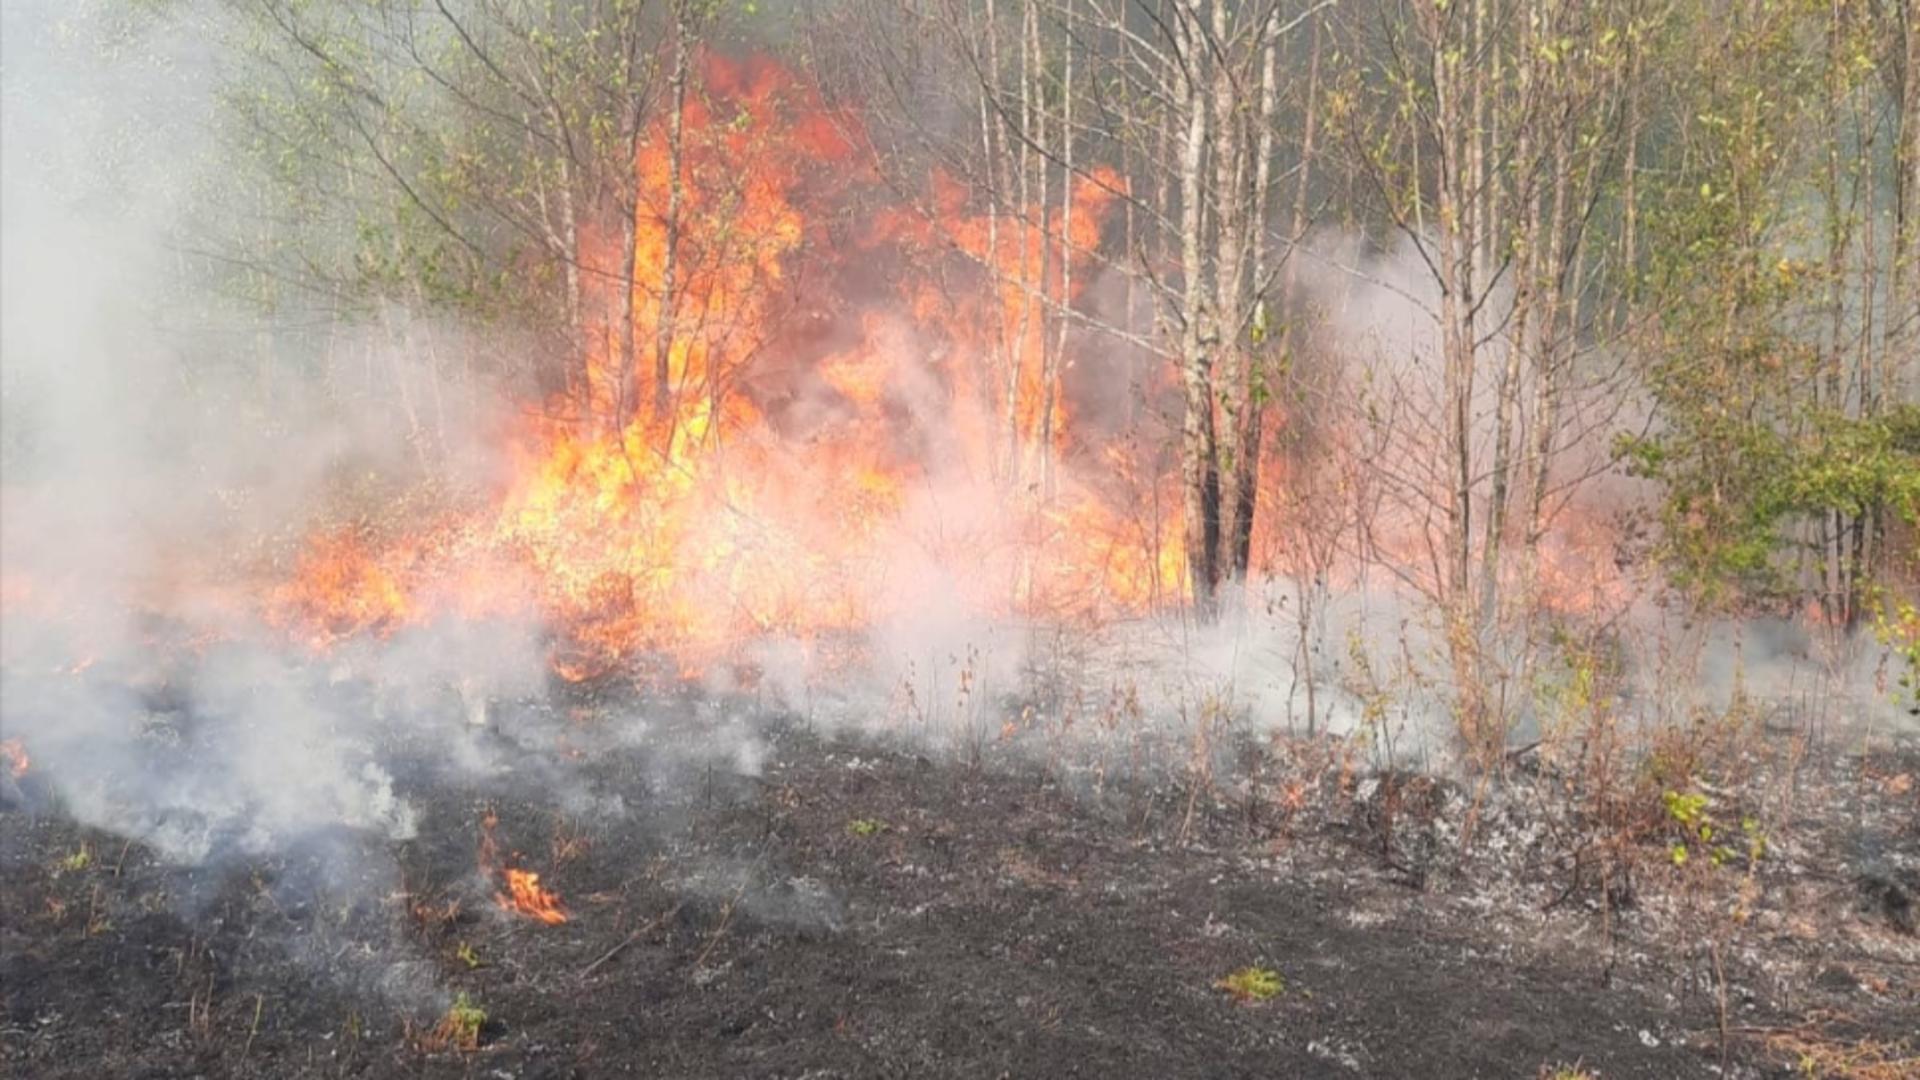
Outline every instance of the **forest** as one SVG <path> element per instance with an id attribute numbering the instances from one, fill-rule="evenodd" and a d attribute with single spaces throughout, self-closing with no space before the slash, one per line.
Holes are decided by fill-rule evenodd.
<path id="1" fill-rule="evenodd" d="M 88 0 L 11 4 L 0 25 L 0 867 L 0 1061 L 33 1076 L 1155 1075 L 1915 1076 L 1920 1053 L 1920 5 L 1897 0 Z"/>

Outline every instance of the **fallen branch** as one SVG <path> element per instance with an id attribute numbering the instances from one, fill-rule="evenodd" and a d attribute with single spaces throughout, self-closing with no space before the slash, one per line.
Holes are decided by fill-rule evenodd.
<path id="1" fill-rule="evenodd" d="M 258 1031 L 263 1007 L 263 994 L 256 994 L 256 1006 L 248 1036 L 241 1056 L 244 1061 L 248 1057 Z"/>
<path id="2" fill-rule="evenodd" d="M 736 906 L 746 890 L 748 884 L 744 881 L 732 898 L 728 900 L 723 909 L 721 919 L 708 943 L 694 963 L 694 968 L 701 968 L 718 944 L 730 924 Z"/>
<path id="3" fill-rule="evenodd" d="M 581 971 L 581 979 L 589 978 L 600 968 L 615 958 L 638 939 L 656 929 L 678 914 L 684 905 L 684 901 L 661 915 L 633 931 Z"/>

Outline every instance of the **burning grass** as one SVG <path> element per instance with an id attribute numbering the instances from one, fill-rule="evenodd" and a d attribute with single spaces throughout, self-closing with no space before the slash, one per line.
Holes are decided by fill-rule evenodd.
<path id="1" fill-rule="evenodd" d="M 548 926 L 562 925 L 568 921 L 568 916 L 561 907 L 559 894 L 540 885 L 540 873 L 506 865 L 495 838 L 498 816 L 490 809 L 483 815 L 478 861 L 481 875 L 489 880 L 498 879 L 501 883 L 501 890 L 495 893 L 495 901 L 502 910 L 517 914 Z"/>
<path id="2" fill-rule="evenodd" d="M 1179 473 L 1166 418 L 1180 393 L 1167 364 L 1079 333 L 1056 333 L 1049 311 L 1071 307 L 1099 269 L 1125 179 L 1100 168 L 1076 181 L 1070 229 L 982 211 L 980 194 L 936 170 L 924 192 L 900 192 L 883 182 L 859 119 L 827 106 L 812 86 L 767 57 L 705 53 L 685 118 L 682 213 L 671 232 L 656 207 L 638 207 L 632 224 L 635 288 L 624 297 L 610 274 L 590 274 L 582 299 L 597 326 L 633 322 L 578 342 L 570 386 L 490 434 L 502 466 L 491 489 L 458 507 L 355 506 L 366 525 L 317 524 L 281 578 L 255 598 L 269 622 L 317 649 L 450 618 L 514 618 L 550 631 L 549 667 L 573 682 L 624 672 L 642 657 L 667 657 L 677 676 L 699 676 L 760 639 L 817 643 L 925 616 L 1086 626 L 1178 609 L 1187 594 Z M 1611 525 L 1574 507 L 1540 556 L 1543 602 L 1564 610 L 1617 610 L 1626 587 L 1607 550 Z M 1279 570 L 1357 578 L 1360 566 L 1305 564 L 1284 495 L 1292 466 L 1276 445 L 1260 468 L 1265 485 L 1254 545 Z M 643 131 L 631 166 L 645 191 L 668 184 L 665 119 Z M 584 267 L 616 267 L 623 236 L 606 228 L 582 233 L 575 255 Z M 626 340 L 664 345 L 666 397 L 614 345 Z M 1425 534 L 1374 522 L 1372 542 L 1422 566 Z M 1138 386 L 1145 402 L 1116 414 L 1102 395 L 1114 380 Z"/>
<path id="3" fill-rule="evenodd" d="M 1625 609 L 1625 577 L 1607 520 L 1569 506 L 1537 551 L 1537 580 L 1513 591 L 1581 628 L 1563 655 L 1519 658 L 1498 725 L 1438 735 L 1427 716 L 1474 716 L 1452 706 L 1507 657 L 1487 655 L 1437 676 L 1429 660 L 1466 654 L 1470 627 L 1425 625 L 1431 531 L 1346 511 L 1301 529 L 1317 498 L 1379 500 L 1379 475 L 1290 473 L 1301 461 L 1276 449 L 1265 460 L 1255 547 L 1293 577 L 1297 652 L 1256 639 L 1281 618 L 1197 631 L 1184 610 L 1187 552 L 1169 419 L 1180 395 L 1162 358 L 1092 338 L 1104 252 L 1128 183 L 1094 168 L 1064 184 L 1071 213 L 1022 216 L 932 169 L 923 192 L 883 181 L 859 121 L 766 57 L 702 52 L 678 137 L 660 116 L 638 132 L 616 178 L 647 194 L 625 220 L 587 222 L 555 262 L 588 270 L 560 355 L 527 363 L 540 388 L 482 433 L 488 480 L 457 499 L 380 490 L 363 505 L 313 507 L 269 573 L 214 589 L 227 566 L 212 555 L 113 598 L 128 649 L 79 631 L 33 661 L 33 759 L 20 739 L 0 741 L 1 813 L 18 792 L 101 828 L 7 848 L 9 1031 L 47 1030 L 29 1065 L 49 1065 L 75 1036 L 60 1017 L 136 1018 L 179 1006 L 198 1055 L 218 1059 L 223 1031 L 253 1054 L 268 996 L 345 986 L 357 1044 L 363 1001 L 433 1011 L 454 992 L 442 1017 L 406 1038 L 427 1052 L 478 1050 L 491 1008 L 535 1033 L 503 1051 L 627 1039 L 621 1064 L 644 1059 L 665 1076 L 700 1072 L 673 1054 L 677 1038 L 741 1073 L 787 1063 L 725 1058 L 714 1031 L 760 1052 L 834 1017 L 826 1071 L 920 1073 L 965 1037 L 1009 1058 L 967 1063 L 996 1074 L 1308 1069 L 1295 1030 L 1340 1039 L 1380 999 L 1395 1019 L 1458 995 L 1493 1016 L 1549 1005 L 1560 1030 L 1496 1034 L 1503 1070 L 1559 1059 L 1557 1041 L 1644 1065 L 1658 1039 L 1611 1044 L 1679 999 L 1694 1023 L 1713 1023 L 1724 1055 L 1731 1016 L 1728 965 L 1780 914 L 1773 883 L 1821 848 L 1795 835 L 1805 743 L 1749 769 L 1772 751 L 1759 715 L 1690 715 L 1635 741 L 1623 733 L 1631 704 L 1609 617 Z M 1838 1050 L 1809 1029 L 1769 1029 L 1766 1046 L 1806 1066 L 1878 1078 L 1912 1063 L 1906 1047 L 1867 1039 Z M 1407 1046 L 1447 1049 L 1461 1074 L 1490 1071 L 1454 1015 L 1367 1033 L 1382 1071 L 1409 1072 Z M 1574 954 L 1543 981 L 1503 951 L 1542 924 L 1592 910 L 1610 955 Z M 821 708 L 810 674 L 842 645 L 899 644 L 911 656 Z M 496 651 L 444 644 L 475 627 L 510 626 L 566 686 L 489 679 Z M 1832 921 L 1891 955 L 1881 922 L 1912 931 L 1905 863 L 1877 869 L 1874 918 Z M 84 623 L 58 582 L 0 574 L 7 615 Z M 244 889 L 191 880 L 324 848 L 305 880 Z M 1403 570 L 1407 591 L 1383 597 L 1384 621 L 1328 629 L 1343 589 L 1370 605 L 1366 574 Z M 1471 786 L 1405 766 L 1452 734 L 1485 751 Z M 283 939 L 323 972 L 286 962 L 263 987 L 237 985 L 243 964 Z M 1642 967 L 1633 994 L 1597 997 L 1620 1023 L 1593 1024 L 1589 985 L 1615 976 L 1615 951 Z M 1325 955 L 1353 985 L 1330 1014 L 1306 991 L 1334 981 L 1298 957 Z M 265 1031 L 271 1070 L 316 1056 L 297 1033 Z M 193 871 L 121 876 L 135 840 Z M 493 799 L 529 804 L 515 821 L 532 860 L 502 837 Z M 556 716 L 555 702 L 613 700 L 620 718 Z M 764 709 L 804 714 L 807 736 L 761 730 Z M 674 739 L 699 748 L 654 770 L 633 759 Z M 469 464 L 418 455 L 422 490 Z M 630 807 L 654 829 L 593 835 Z M 1332 457 L 1363 444 L 1316 417 Z M 1539 728 L 1534 744 L 1510 750 L 1508 717 Z M 1906 764 L 1877 785 L 1889 799 L 1914 788 Z M 1712 981 L 1665 982 L 1661 965 L 1710 970 Z M 577 986 L 621 958 L 604 998 Z M 1124 407 L 1103 408 L 1102 383 L 1128 387 Z M 446 724 L 439 707 L 453 695 L 465 714 Z"/>
<path id="4" fill-rule="evenodd" d="M 1072 403 L 1042 376 L 1049 340 L 1034 305 L 1068 300 L 1064 267 L 1091 259 L 1118 178 L 1086 180 L 1071 235 L 977 216 L 961 186 L 937 177 L 933 216 L 887 202 L 863 135 L 806 84 L 765 57 L 706 54 L 685 119 L 684 205 L 671 252 L 664 222 L 644 207 L 636 215 L 632 339 L 668 342 L 670 400 L 654 401 L 613 352 L 611 335 L 584 344 L 583 375 L 539 415 L 502 432 L 508 473 L 483 507 L 375 531 L 322 527 L 267 602 L 269 619 L 321 648 L 356 634 L 382 635 L 447 614 L 537 617 L 558 630 L 552 665 L 566 679 L 590 679 L 645 651 L 670 651 L 693 673 L 740 640 L 775 634 L 804 639 L 880 623 L 920 604 L 936 584 L 979 614 L 1137 612 L 1182 595 L 1177 521 L 1137 519 L 1128 505 L 1144 489 L 1171 506 L 1174 477 L 1088 426 L 1080 436 Z M 633 169 L 649 189 L 668 183 L 664 120 L 641 139 Z M 795 309 L 842 323 L 822 344 L 793 341 Z M 895 291 L 863 296 L 861 264 L 879 261 L 899 272 Z M 583 263 L 617 265 L 614 236 L 582 235 Z M 616 320 L 625 300 L 595 277 L 586 302 Z M 681 276 L 670 306 L 660 301 L 670 258 Z M 1046 499 L 1016 495 L 1044 473 Z M 849 237 L 825 231 L 848 219 L 866 222 Z"/>
<path id="5" fill-rule="evenodd" d="M 1246 875 L 1315 842 L 1331 870 L 1420 896 L 1487 873 L 1511 909 L 1598 910 L 1609 944 L 1650 887 L 1681 898 L 1694 940 L 1710 940 L 1721 1042 L 1728 1026 L 1726 959 L 1763 893 L 1781 800 L 1737 770 L 1762 735 L 1756 716 L 1694 717 L 1629 747 L 1621 726 L 1627 693 L 1610 632 L 1594 631 L 1526 673 L 1539 741 L 1509 754 L 1502 727 L 1475 788 L 1407 772 L 1398 739 L 1449 705 L 1399 604 L 1399 638 L 1374 651 L 1357 621 L 1323 683 L 1328 597 L 1308 598 L 1363 577 L 1332 547 L 1303 571 L 1270 498 L 1254 542 L 1298 573 L 1299 653 L 1285 654 L 1234 626 L 1196 635 L 1186 621 L 1150 619 L 1185 600 L 1179 477 L 1157 405 L 1176 392 L 1159 366 L 1124 424 L 1074 392 L 1075 380 L 1128 376 L 1071 333 L 1050 340 L 1044 311 L 1070 309 L 1091 277 L 1119 178 L 1089 176 L 1070 227 L 983 216 L 963 185 L 935 173 L 922 207 L 879 183 L 859 129 L 771 61 L 707 55 L 686 116 L 685 215 L 671 239 L 657 212 L 635 208 L 633 291 L 593 274 L 584 301 L 601 332 L 578 342 L 572 384 L 490 432 L 499 468 L 491 487 L 464 498 L 354 507 L 356 524 L 320 517 L 268 584 L 206 606 L 243 636 L 257 615 L 300 648 L 343 658 L 323 691 L 295 659 L 241 657 L 240 701 L 286 673 L 273 731 L 325 746 L 362 703 L 286 721 L 406 632 L 501 623 L 537 629 L 565 700 L 625 699 L 644 664 L 667 673 L 653 689 L 779 684 L 767 698 L 813 716 L 814 695 L 761 646 L 788 645 L 809 674 L 897 628 L 913 651 L 884 705 L 847 690 L 848 728 L 913 742 L 928 772 L 894 771 L 883 788 L 813 747 L 812 776 L 713 793 L 715 759 L 757 776 L 772 755 L 756 738 L 694 724 L 706 781 L 645 790 L 690 818 L 696 786 L 725 842 L 699 855 L 717 866 L 752 851 L 751 868 L 629 897 L 640 853 L 556 812 L 540 869 L 504 840 L 491 805 L 480 818 L 476 892 L 463 838 L 459 874 L 404 897 L 403 932 L 437 964 L 434 989 L 476 985 L 518 1022 L 535 1002 L 497 998 L 525 973 L 595 974 L 643 945 L 679 965 L 648 985 L 648 1004 L 696 985 L 758 1017 L 781 1009 L 729 985 L 733 960 L 775 940 L 799 1000 L 862 978 L 846 955 L 903 965 L 864 990 L 893 1006 L 904 986 L 956 984 L 954 1005 L 987 1015 L 1023 984 L 1053 1032 L 1087 986 L 1124 989 L 1124 1014 L 1080 1017 L 1083 1031 L 1152 1023 L 1137 1004 L 1175 1002 L 1180 1021 L 1234 1046 L 1270 1045 L 1256 1012 L 1312 1023 L 1317 1005 L 1268 966 L 1236 967 L 1302 922 L 1364 956 L 1385 998 L 1410 983 L 1437 1000 L 1479 976 L 1408 971 L 1408 941 L 1377 944 L 1293 894 L 1281 920 L 1267 902 L 1277 880 Z M 259 730 L 247 708 L 222 732 L 274 766 L 235 791 L 182 850 L 196 859 L 271 803 L 289 828 L 383 827 L 390 844 L 416 842 L 383 758 L 358 744 L 426 740 L 431 758 L 528 733 L 492 718 L 483 662 L 463 655 L 407 694 L 459 693 L 467 712 L 457 731 L 355 729 L 335 782 L 303 790 L 296 813 L 270 798 L 318 769 L 245 741 Z M 1576 614 L 1624 606 L 1608 525 L 1574 511 L 1539 555 L 1544 607 Z M 18 909 L 89 942 L 121 933 L 110 880 L 86 844 L 40 852 L 46 895 Z M 1798 1029 L 1770 1032 L 1766 1046 L 1811 1067 L 1879 1080 L 1912 1063 L 1891 1043 L 1831 1046 Z M 572 776 L 660 736 L 603 739 L 571 718 L 542 726 L 540 774 Z M 465 989 L 433 1026 L 406 1036 L 428 1052 L 478 1050 L 490 1017 Z M 231 1014 L 219 973 L 181 965 L 190 1028 L 204 1040 Z M 9 569 L 0 596 L 11 613 L 59 619 L 72 605 Z M 665 130 L 643 130 L 632 167 L 647 191 L 669 186 Z M 1166 914 L 1157 897 L 1204 894 L 1257 933 Z M 663 343 L 665 395 L 615 352 L 617 338 Z M 1053 791 L 1118 802 L 1132 839 L 1115 840 Z M 52 667 L 61 691 L 106 685 L 86 648 Z M 32 782 L 40 765 L 15 738 L 0 742 L 0 778 Z M 855 896 L 872 949 L 812 948 L 849 933 L 840 896 Z M 1418 538 L 1368 524 L 1368 546 L 1407 566 Z M 620 236 L 587 230 L 573 258 L 612 266 Z M 1303 681 L 1309 731 L 1342 716 L 1339 735 L 1286 740 Z M 127 832 L 147 836 L 201 809 L 171 803 Z M 151 738 L 229 763 L 224 742 L 190 743 L 178 732 Z M 975 626 L 1021 641 L 1009 657 L 971 639 Z M 1127 937 L 1108 939 L 1104 903 L 1123 909 Z M 196 653 L 219 640 L 197 625 L 178 633 Z M 1262 472 L 1276 491 L 1293 479 L 1278 456 Z M 1547 875 L 1515 884 L 1519 850 Z M 956 905 L 973 921 L 918 931 Z M 243 1056 L 254 1046 L 264 998 L 256 991 Z M 608 908 L 666 913 L 641 922 L 610 920 Z M 1905 768 L 1882 785 L 1896 797 L 1913 788 Z M 662 297 L 670 259 L 680 295 Z"/>
<path id="6" fill-rule="evenodd" d="M 31 767 L 31 759 L 22 741 L 18 739 L 0 740 L 0 765 L 4 765 L 7 774 L 16 779 L 25 775 Z"/>
<path id="7" fill-rule="evenodd" d="M 568 921 L 568 916 L 561 909 L 558 894 L 541 886 L 539 873 L 509 868 L 505 872 L 506 890 L 496 895 L 496 901 L 505 909 L 516 912 L 549 926 L 562 924 Z"/>

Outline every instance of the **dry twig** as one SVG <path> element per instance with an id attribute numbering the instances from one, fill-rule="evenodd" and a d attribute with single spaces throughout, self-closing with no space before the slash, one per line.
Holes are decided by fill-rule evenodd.
<path id="1" fill-rule="evenodd" d="M 672 919 L 685 906 L 683 901 L 649 922 L 633 931 L 581 971 L 581 979 L 589 978 L 600 968 L 615 958 L 638 939 Z"/>

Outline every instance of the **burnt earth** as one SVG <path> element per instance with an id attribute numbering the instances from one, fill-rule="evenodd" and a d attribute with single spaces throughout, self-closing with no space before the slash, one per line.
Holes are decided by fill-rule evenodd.
<path id="1" fill-rule="evenodd" d="M 483 789 L 440 782 L 424 761 L 406 794 L 421 809 L 417 839 L 393 843 L 352 835 L 314 837 L 291 852 L 188 868 L 165 866 L 139 844 L 73 825 L 28 778 L 0 819 L 0 1066 L 20 1077 L 386 1077 L 1350 1076 L 1537 1077 L 1546 1066 L 1576 1063 L 1605 1078 L 1777 1074 L 1760 1033 L 1842 1010 L 1860 1033 L 1894 1037 L 1918 1014 L 1912 969 L 1890 960 L 1867 993 L 1859 960 L 1800 938 L 1806 981 L 1767 977 L 1764 960 L 1731 956 L 1735 1035 L 1722 1047 L 1715 996 L 1700 986 L 1696 953 L 1649 902 L 1604 920 L 1543 870 L 1534 884 L 1407 872 L 1417 844 L 1373 842 L 1366 792 L 1393 791 L 1404 815 L 1443 815 L 1448 798 L 1396 774 L 1373 778 L 1320 822 L 1282 829 L 1256 799 L 1142 781 L 1095 793 L 1027 760 L 933 761 L 912 750 L 771 725 L 762 776 L 640 753 L 598 754 L 578 767 L 603 808 L 617 795 L 622 814 L 595 813 L 561 796 L 545 769 Z M 499 911 L 475 868 L 479 822 L 493 809 L 502 845 L 562 895 L 571 921 L 552 928 Z M 1862 886 L 1839 880 L 1791 918 L 1877 924 Z M 437 1047 L 429 1031 L 459 993 L 487 1014 L 476 1050 Z M 1248 965 L 1272 969 L 1284 987 L 1267 1001 L 1241 1002 L 1217 984 Z"/>

